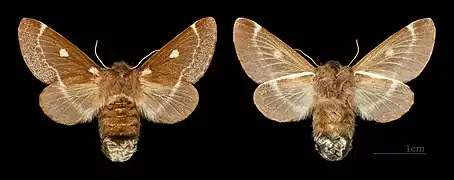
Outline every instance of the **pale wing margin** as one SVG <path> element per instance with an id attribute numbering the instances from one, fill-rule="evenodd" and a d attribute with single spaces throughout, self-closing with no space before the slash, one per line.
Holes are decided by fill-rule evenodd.
<path id="1" fill-rule="evenodd" d="M 361 118 L 367 120 L 372 120 L 383 123 L 392 121 L 398 119 L 409 111 L 414 102 L 414 95 L 411 89 L 405 84 L 400 81 L 392 79 L 366 72 L 360 72 L 355 73 L 356 88 L 355 93 L 355 101 L 356 109 Z"/>
<path id="2" fill-rule="evenodd" d="M 433 21 L 429 18 L 425 18 L 414 21 L 391 36 L 380 44 L 369 53 L 353 67 L 353 71 L 362 71 L 371 73 L 392 79 L 398 80 L 405 83 L 417 77 L 425 67 L 428 62 L 434 47 L 436 30 Z"/>
<path id="3" fill-rule="evenodd" d="M 313 108 L 315 93 L 313 85 L 313 79 L 315 74 L 311 72 L 303 72 L 280 77 L 266 82 L 258 86 L 254 93 L 254 103 L 263 115 L 272 120 L 279 122 L 293 122 L 301 120 L 307 117 L 311 112 Z"/>
<path id="4" fill-rule="evenodd" d="M 301 72 L 312 72 L 316 69 L 303 57 L 277 37 L 255 22 L 245 18 L 239 18 L 235 21 L 233 34 L 234 36 L 234 45 L 240 64 L 250 78 L 258 84 L 280 77 Z"/>
<path id="5" fill-rule="evenodd" d="M 205 74 L 211 62 L 214 53 L 217 40 L 217 26 L 214 18 L 210 17 L 206 17 L 199 20 L 186 29 L 165 45 L 156 53 L 152 56 L 142 65 L 141 70 L 149 69 L 154 73 L 165 73 L 176 78 L 179 78 L 193 84 L 199 81 L 201 77 Z"/>
<path id="6" fill-rule="evenodd" d="M 169 79 L 170 76 L 154 74 L 151 76 L 140 78 L 141 86 L 141 91 L 139 96 L 136 100 L 140 110 L 147 120 L 157 123 L 172 124 L 179 122 L 185 119 L 194 111 L 197 106 L 199 99 L 198 91 L 196 89 L 193 85 L 185 81 L 180 81 L 177 79 Z"/>
<path id="7" fill-rule="evenodd" d="M 53 83 L 46 87 L 40 95 L 40 105 L 45 114 L 54 121 L 61 124 L 68 125 L 73 125 L 75 124 L 89 122 L 98 111 L 102 104 L 99 98 L 99 86 L 93 83 L 76 84 L 70 84 L 67 86 L 62 86 L 58 81 Z"/>

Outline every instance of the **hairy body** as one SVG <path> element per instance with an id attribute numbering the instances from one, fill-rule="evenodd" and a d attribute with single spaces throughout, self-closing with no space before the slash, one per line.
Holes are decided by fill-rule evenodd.
<path id="1" fill-rule="evenodd" d="M 312 113 L 313 119 L 313 135 L 316 148 L 322 157 L 328 160 L 339 160 L 345 157 L 351 149 L 352 139 L 354 132 L 354 122 L 355 118 L 354 103 L 354 75 L 352 69 L 349 67 L 343 66 L 339 63 L 335 61 L 329 61 L 324 65 L 318 66 L 315 72 L 314 83 L 315 99 L 314 108 Z"/>
<path id="2" fill-rule="evenodd" d="M 98 115 L 99 127 L 99 132 L 102 144 L 101 148 L 103 153 L 113 161 L 124 161 L 131 158 L 131 157 L 137 149 L 137 145 L 140 133 L 140 116 L 139 111 L 132 97 L 137 97 L 140 87 L 139 78 L 140 76 L 139 71 L 134 69 L 124 62 L 115 62 L 110 70 L 101 71 L 99 85 L 102 88 L 101 99 L 107 102 L 105 106 L 101 108 Z"/>
<path id="3" fill-rule="evenodd" d="M 267 30 L 252 20 L 244 18 L 238 18 L 234 25 L 234 43 L 238 58 L 247 75 L 254 81 L 259 84 L 254 93 L 254 102 L 259 111 L 266 117 L 271 120 L 283 123 L 300 121 L 312 115 L 313 123 L 313 136 L 316 148 L 321 157 L 329 161 L 340 161 L 347 155 L 352 147 L 352 139 L 354 132 L 356 114 L 365 120 L 384 123 L 396 120 L 409 111 L 414 101 L 414 95 L 412 91 L 405 83 L 417 77 L 425 67 L 432 53 L 435 40 L 435 27 L 433 21 L 429 18 L 425 18 L 414 21 L 392 35 L 363 57 L 355 65 L 349 66 L 356 57 L 345 67 L 335 61 L 329 61 L 320 66 L 312 59 L 314 66 L 291 47 Z"/>
<path id="4" fill-rule="evenodd" d="M 102 67 L 98 66 L 92 59 L 61 35 L 40 21 L 28 18 L 22 18 L 18 28 L 18 38 L 22 55 L 27 66 L 33 75 L 42 82 L 48 85 L 40 94 L 39 103 L 42 110 L 49 118 L 58 123 L 66 125 L 73 125 L 89 122 L 96 118 L 98 119 L 99 131 L 102 145 L 101 150 L 112 162 L 123 162 L 129 160 L 137 149 L 137 145 L 140 133 L 140 118 L 157 123 L 174 124 L 187 118 L 196 109 L 199 99 L 199 94 L 193 85 L 203 76 L 210 64 L 217 39 L 217 28 L 214 18 L 206 17 L 195 22 L 161 48 L 153 55 L 144 61 L 132 67 L 124 62 L 115 62 L 109 69 L 101 61 Z"/>

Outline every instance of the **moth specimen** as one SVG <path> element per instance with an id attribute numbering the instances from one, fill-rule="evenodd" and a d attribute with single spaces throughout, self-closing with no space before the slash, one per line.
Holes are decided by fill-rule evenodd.
<path id="1" fill-rule="evenodd" d="M 355 118 L 358 114 L 362 119 L 385 123 L 398 119 L 406 113 L 414 103 L 414 95 L 412 91 L 405 83 L 417 77 L 425 67 L 432 53 L 435 39 L 435 29 L 433 21 L 429 18 L 420 19 L 411 23 L 394 34 L 380 44 L 353 66 L 343 66 L 339 62 L 331 60 L 322 65 L 315 64 L 315 67 L 293 49 L 254 21 L 244 18 L 238 18 L 234 25 L 234 43 L 237 55 L 242 67 L 250 78 L 260 85 L 256 89 L 253 95 L 254 104 L 265 117 L 278 122 L 294 122 L 302 120 L 312 115 L 313 136 L 315 143 L 315 147 L 321 157 L 329 161 L 340 161 L 348 154 L 352 147 L 352 139 L 354 134 Z"/>
<path id="2" fill-rule="evenodd" d="M 111 67 L 99 66 L 76 46 L 42 22 L 29 18 L 22 19 L 18 28 L 18 36 L 21 52 L 27 66 L 34 76 L 42 82 L 48 85 L 39 96 L 39 104 L 45 114 L 55 122 L 66 125 L 72 125 L 89 122 L 94 118 L 98 119 L 99 132 L 102 152 L 113 162 L 123 162 L 129 160 L 137 149 L 141 125 L 140 117 L 156 123 L 173 124 L 186 119 L 195 109 L 199 100 L 199 93 L 193 85 L 203 76 L 210 64 L 214 52 L 217 39 L 217 26 L 214 18 L 208 17 L 197 21 L 175 37 L 149 58 L 139 67 L 140 63 L 133 67 L 123 61 L 115 62 Z"/>

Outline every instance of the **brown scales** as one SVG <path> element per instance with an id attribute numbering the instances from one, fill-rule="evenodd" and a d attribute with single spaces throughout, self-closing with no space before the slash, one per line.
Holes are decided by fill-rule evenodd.
<path id="1" fill-rule="evenodd" d="M 134 69 L 123 61 L 113 63 L 112 69 L 105 69 L 100 72 L 103 73 L 100 77 L 102 77 L 100 84 L 101 92 L 103 92 L 102 97 L 105 101 L 109 102 L 109 98 L 118 95 L 123 94 L 129 97 L 135 97 L 139 93 L 140 87 L 139 77 L 141 75 L 139 70 Z"/>
<path id="2" fill-rule="evenodd" d="M 254 93 L 254 102 L 261 113 L 269 119 L 279 122 L 293 122 L 302 120 L 311 114 L 313 119 L 313 134 L 316 148 L 321 156 L 328 161 L 338 161 L 343 159 L 348 153 L 351 147 L 355 124 L 355 113 L 365 120 L 384 123 L 396 120 L 409 111 L 414 102 L 414 95 L 412 91 L 405 83 L 417 77 L 423 70 L 432 54 L 435 41 L 435 26 L 431 18 L 424 18 L 414 21 L 389 37 L 378 45 L 357 62 L 354 66 L 348 67 L 353 61 L 346 67 L 342 66 L 337 62 L 331 61 L 319 67 L 314 61 L 315 67 L 286 43 L 251 19 L 239 18 L 234 23 L 234 39 L 235 49 L 240 63 L 249 77 L 259 85 Z"/>
<path id="3" fill-rule="evenodd" d="M 337 132 L 342 133 L 346 133 L 345 135 L 352 136 L 355 115 L 354 110 L 354 80 L 353 73 L 350 67 L 343 67 L 338 62 L 332 61 L 328 61 L 326 64 L 317 68 L 315 78 L 314 89 L 316 92 L 316 102 L 313 113 L 314 119 L 314 135 L 318 136 L 322 133 L 326 133 L 332 135 L 337 135 Z M 325 128 L 329 125 L 334 128 Z M 336 131 L 335 129 L 339 129 L 341 131 Z"/>
<path id="4" fill-rule="evenodd" d="M 102 89 L 101 97 L 108 104 L 102 107 L 98 115 L 99 125 L 99 131 L 101 139 L 103 152 L 111 159 L 115 159 L 115 161 L 124 161 L 130 158 L 136 150 L 136 144 L 140 135 L 140 116 L 139 111 L 135 103 L 131 99 L 131 97 L 137 97 L 138 90 L 140 85 L 139 80 L 139 71 L 133 69 L 124 62 L 117 62 L 113 64 L 111 69 L 100 72 L 103 79 L 100 80 L 99 84 Z"/>
<path id="5" fill-rule="evenodd" d="M 137 91 L 140 85 L 139 80 L 139 72 L 128 65 L 124 62 L 117 62 L 113 64 L 111 69 L 103 71 L 101 77 L 103 77 L 100 82 L 101 92 L 103 92 L 101 96 L 107 104 L 106 106 L 102 107 L 98 116 L 101 138 L 108 136 L 130 136 L 133 138 L 138 138 L 140 127 L 140 117 L 139 112 L 134 102 L 127 98 L 130 97 L 136 97 Z"/>
<path id="6" fill-rule="evenodd" d="M 121 97 L 114 101 L 113 103 L 109 104 L 103 108 L 100 112 L 98 117 L 99 121 L 100 134 L 101 138 L 108 137 L 114 137 L 118 136 L 134 138 L 138 138 L 140 129 L 140 116 L 138 111 L 134 103 L 123 97 Z"/>
<path id="7" fill-rule="evenodd" d="M 73 125 L 90 122 L 97 116 L 102 146 L 102 150 L 109 159 L 114 162 L 123 162 L 129 160 L 136 151 L 140 130 L 139 112 L 149 121 L 160 123 L 172 124 L 186 119 L 195 109 L 198 103 L 199 97 L 197 90 L 192 84 L 196 83 L 203 75 L 209 66 L 215 49 L 217 28 L 214 18 L 207 17 L 200 19 L 166 44 L 150 57 L 139 67 L 132 67 L 123 62 L 116 62 L 108 69 L 101 61 L 102 67 L 98 66 L 94 61 L 76 46 L 57 32 L 40 21 L 29 18 L 23 18 L 20 22 L 18 29 L 18 38 L 21 52 L 27 66 L 33 75 L 42 82 L 48 85 L 40 95 L 39 104 L 45 114 L 55 122 L 66 125 Z"/>

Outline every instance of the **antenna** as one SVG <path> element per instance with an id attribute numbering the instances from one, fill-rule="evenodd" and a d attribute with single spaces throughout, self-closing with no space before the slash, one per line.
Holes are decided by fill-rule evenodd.
<path id="1" fill-rule="evenodd" d="M 317 66 L 319 66 L 311 57 L 307 55 L 302 51 L 299 49 L 294 49 L 297 51 L 301 53 L 308 58 Z"/>
<path id="2" fill-rule="evenodd" d="M 354 57 L 350 62 L 348 65 L 349 67 L 352 63 L 357 57 L 359 53 L 359 48 L 358 39 L 356 39 L 357 51 L 356 55 Z"/>
<path id="3" fill-rule="evenodd" d="M 132 68 L 137 68 L 142 62 L 144 60 L 152 54 L 160 50 L 155 50 L 153 51 L 141 59 L 137 65 Z"/>
<path id="4" fill-rule="evenodd" d="M 107 68 L 108 69 L 107 65 L 106 67 L 105 65 L 101 60 L 97 54 L 97 48 L 98 40 L 96 40 L 95 47 L 95 55 L 104 68 Z"/>

